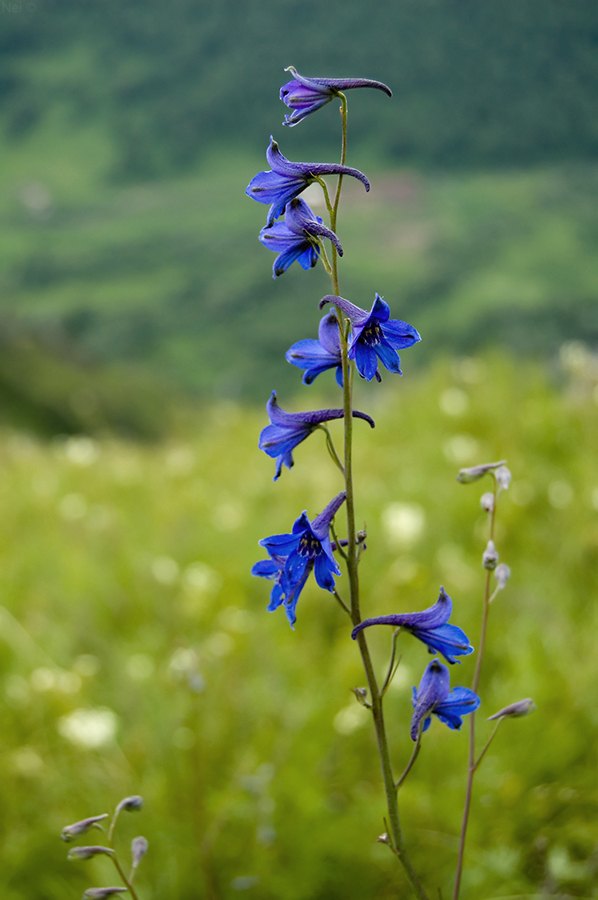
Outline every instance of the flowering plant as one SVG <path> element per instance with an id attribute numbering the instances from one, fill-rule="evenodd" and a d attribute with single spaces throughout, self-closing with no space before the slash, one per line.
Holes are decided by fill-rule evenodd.
<path id="1" fill-rule="evenodd" d="M 278 254 L 274 263 L 274 278 L 283 274 L 296 259 L 305 270 L 321 261 L 331 279 L 332 293 L 319 300 L 319 309 L 331 307 L 319 323 L 318 337 L 299 340 L 285 353 L 288 362 L 304 371 L 303 384 L 309 384 L 328 369 L 335 369 L 337 383 L 342 392 L 342 407 L 293 414 L 279 408 L 275 391 L 266 405 L 270 421 L 260 434 L 259 447 L 277 462 L 274 480 L 278 479 L 284 466 L 293 466 L 293 450 L 317 430 L 325 431 L 328 450 L 342 478 L 342 489 L 312 521 L 305 510 L 296 519 L 289 533 L 276 534 L 259 541 L 269 556 L 253 565 L 252 575 L 272 581 L 269 612 L 283 606 L 292 628 L 297 621 L 297 602 L 312 570 L 319 587 L 332 594 L 352 624 L 350 634 L 359 648 L 368 688 L 354 688 L 357 701 L 371 710 L 378 745 L 387 809 L 384 832 L 377 840 L 387 845 L 401 863 L 413 894 L 421 900 L 430 898 L 409 857 L 398 805 L 398 792 L 411 771 L 433 717 L 458 732 L 466 715 L 470 721 L 470 743 L 465 804 L 453 897 L 458 900 L 474 775 L 504 718 L 523 716 L 533 709 L 532 700 L 518 701 L 491 717 L 497 723 L 480 755 L 476 757 L 474 715 L 481 702 L 478 692 L 490 604 L 509 577 L 508 567 L 499 563 L 494 541 L 494 525 L 498 495 L 509 486 L 510 475 L 503 461 L 460 471 L 458 480 L 466 484 L 491 476 L 494 490 L 481 499 L 489 518 L 489 540 L 482 560 L 486 573 L 481 633 L 472 687 L 449 687 L 449 669 L 436 657 L 426 666 L 418 688 L 413 689 L 413 714 L 404 724 L 416 746 L 399 779 L 394 774 L 384 715 L 384 697 L 397 669 L 396 652 L 400 631 L 412 634 L 433 654 L 441 654 L 449 665 L 457 663 L 475 651 L 463 629 L 449 621 L 454 603 L 442 586 L 436 603 L 420 612 L 380 615 L 362 619 L 358 571 L 366 546 L 366 533 L 356 529 L 356 503 L 353 474 L 353 418 L 360 418 L 374 424 L 368 415 L 353 409 L 353 389 L 356 375 L 367 382 L 381 381 L 380 368 L 401 376 L 399 351 L 410 348 L 422 339 L 413 325 L 391 317 L 390 305 L 377 293 L 369 311 L 340 296 L 338 261 L 344 254 L 336 231 L 343 176 L 355 177 L 369 192 L 370 181 L 358 170 L 347 166 L 347 100 L 344 91 L 356 88 L 373 88 L 391 96 L 390 88 L 380 82 L 353 78 L 305 78 L 289 67 L 293 80 L 282 86 L 280 97 L 292 111 L 282 123 L 293 127 L 333 99 L 340 101 L 342 132 L 340 164 L 290 163 L 272 137 L 266 155 L 271 169 L 254 176 L 245 193 L 259 202 L 270 204 L 266 222 L 259 235 L 260 242 Z M 379 682 L 367 641 L 367 629 L 375 625 L 389 625 L 393 628 L 390 656 L 384 679 Z M 299 196 L 312 183 L 320 184 L 330 221 L 325 225 Z M 325 422 L 342 418 L 344 429 L 343 452 L 337 452 Z M 338 539 L 336 519 L 344 509 L 346 537 Z M 337 176 L 334 196 L 322 176 Z M 490 587 L 493 572 L 497 583 L 493 593 Z M 345 573 L 347 588 L 338 586 Z M 323 241 L 329 240 L 330 257 Z"/>

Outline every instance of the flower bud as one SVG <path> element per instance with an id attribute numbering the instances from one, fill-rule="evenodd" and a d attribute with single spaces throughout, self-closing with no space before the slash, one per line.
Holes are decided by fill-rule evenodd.
<path id="1" fill-rule="evenodd" d="M 482 560 L 484 568 L 490 570 L 494 570 L 497 566 L 499 556 L 495 548 L 493 541 L 489 541 L 483 555 L 483 559 Z"/>
<path id="2" fill-rule="evenodd" d="M 501 465 L 495 472 L 496 481 L 499 486 L 500 490 L 507 490 L 510 484 L 511 480 L 511 472 L 505 465 Z"/>
<path id="3" fill-rule="evenodd" d="M 122 810 L 129 811 L 137 811 L 141 809 L 143 805 L 143 801 L 142 797 L 138 795 L 133 796 L 122 799 L 116 809 L 116 813 Z"/>
<path id="4" fill-rule="evenodd" d="M 498 585 L 498 589 L 503 590 L 506 584 L 506 583 L 510 577 L 511 571 L 508 565 L 502 563 L 497 565 L 495 571 L 495 577 L 497 581 Z"/>
<path id="5" fill-rule="evenodd" d="M 67 858 L 68 860 L 83 859 L 88 859 L 101 854 L 110 856 L 114 854 L 114 850 L 110 848 L 101 846 L 85 846 L 83 847 L 74 847 L 70 849 Z"/>
<path id="6" fill-rule="evenodd" d="M 110 897 L 116 894 L 125 892 L 128 890 L 123 887 L 107 887 L 103 888 L 91 888 L 86 890 L 83 895 L 83 900 L 104 900 L 104 898 Z"/>
<path id="7" fill-rule="evenodd" d="M 93 827 L 98 823 L 108 817 L 108 814 L 102 814 L 102 815 L 86 818 L 64 828 L 61 833 L 61 839 L 66 842 L 70 842 Z"/>
<path id="8" fill-rule="evenodd" d="M 367 701 L 367 689 L 362 687 L 358 687 L 353 689 L 353 693 L 354 693 L 358 701 L 361 705 L 369 708 L 370 705 Z"/>
<path id="9" fill-rule="evenodd" d="M 365 542 L 367 535 L 366 529 L 362 529 L 357 532 L 356 537 L 356 543 L 361 544 Z"/>
<path id="10" fill-rule="evenodd" d="M 526 716 L 536 710 L 536 705 L 531 698 L 526 698 L 510 705 L 500 710 L 500 711 L 488 718 L 489 721 L 504 718 L 513 718 Z"/>
<path id="11" fill-rule="evenodd" d="M 388 845 L 390 845 L 390 839 L 388 833 L 384 832 L 386 833 L 382 833 L 376 840 L 376 843 L 380 843 Z"/>
<path id="12" fill-rule="evenodd" d="M 480 499 L 480 503 L 483 510 L 487 512 L 491 512 L 494 507 L 494 494 L 491 492 L 485 492 Z"/>
<path id="13" fill-rule="evenodd" d="M 472 483 L 479 480 L 486 474 L 504 465 L 504 460 L 498 462 L 480 465 L 461 469 L 457 476 L 457 480 L 461 483 L 465 484 Z"/>
<path id="14" fill-rule="evenodd" d="M 142 836 L 140 836 L 133 839 L 131 846 L 132 860 L 132 867 L 136 868 L 141 860 L 147 852 L 148 848 L 148 842 L 146 838 Z"/>

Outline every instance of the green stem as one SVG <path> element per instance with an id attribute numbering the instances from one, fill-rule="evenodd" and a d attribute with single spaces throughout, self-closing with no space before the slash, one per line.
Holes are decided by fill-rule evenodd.
<path id="1" fill-rule="evenodd" d="M 421 728 L 411 757 L 403 773 L 397 782 L 395 786 L 397 790 L 402 786 L 417 758 L 421 747 Z"/>
<path id="2" fill-rule="evenodd" d="M 380 691 L 380 696 L 383 697 L 391 683 L 396 671 L 395 665 L 396 649 L 397 640 L 401 630 L 400 627 L 393 631 L 391 650 L 391 654 L 386 678 Z"/>
<path id="3" fill-rule="evenodd" d="M 474 765 L 474 769 L 477 770 L 492 742 L 497 732 L 498 728 L 503 720 L 501 716 L 497 721 L 493 730 L 487 742 Z"/>
<path id="4" fill-rule="evenodd" d="M 466 837 L 473 789 L 473 782 L 476 769 L 487 748 L 485 748 L 476 764 L 475 757 L 475 712 L 470 715 L 469 751 L 468 774 L 466 792 L 460 839 L 453 900 L 458 900 L 459 896 L 463 868 Z M 479 684 L 486 640 L 491 593 L 491 569 L 486 570 L 483 613 L 479 650 L 472 686 L 472 690 L 477 693 Z M 493 474 L 493 502 L 490 514 L 489 541 L 494 539 L 494 531 L 497 500 L 497 487 L 496 480 Z"/>
<path id="5" fill-rule="evenodd" d="M 414 894 L 420 900 L 429 900 L 419 881 L 407 854 L 399 816 L 398 804 L 383 713 L 382 696 L 377 683 L 369 650 L 364 633 L 360 632 L 357 639 L 371 698 L 371 708 L 377 740 L 389 818 L 389 834 L 393 851 L 401 863 Z M 336 312 L 338 322 L 343 374 L 344 436 L 344 470 L 346 497 L 347 533 L 348 544 L 346 557 L 350 594 L 350 614 L 354 626 L 361 623 L 358 573 L 359 549 L 356 544 L 355 509 L 354 497 L 352 447 L 353 428 L 352 383 L 353 367 L 348 360 L 348 331 L 343 322 L 341 312 L 337 307 Z M 329 213 L 331 227 L 336 233 L 336 222 L 343 176 L 339 176 L 334 206 L 331 207 L 328 192 L 324 183 L 320 179 Z M 332 292 L 339 297 L 339 290 L 336 247 L 332 246 Z M 346 127 L 347 109 L 346 98 L 340 94 L 342 103 L 341 110 L 343 121 L 343 141 L 341 159 L 343 165 L 346 154 Z"/>
<path id="6" fill-rule="evenodd" d="M 344 477 L 344 468 L 335 448 L 329 429 L 325 424 L 321 424 L 316 427 L 324 432 L 326 436 L 326 442 L 328 451 L 333 461 Z"/>
<path id="7" fill-rule="evenodd" d="M 115 854 L 112 854 L 111 858 L 123 882 L 130 894 L 133 900 L 138 900 L 138 897 L 130 881 L 126 876 Z"/>

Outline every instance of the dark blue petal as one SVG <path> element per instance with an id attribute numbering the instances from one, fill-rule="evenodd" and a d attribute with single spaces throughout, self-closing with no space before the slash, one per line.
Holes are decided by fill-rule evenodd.
<path id="1" fill-rule="evenodd" d="M 377 370 L 377 356 L 375 351 L 372 347 L 364 345 L 363 343 L 357 342 L 351 349 L 349 353 L 350 358 L 354 358 L 357 370 L 361 377 L 371 382 Z"/>
<path id="2" fill-rule="evenodd" d="M 254 564 L 251 570 L 253 576 L 266 578 L 271 580 L 276 578 L 280 575 L 281 567 L 272 559 L 268 559 L 266 560 L 262 560 Z"/>
<path id="3" fill-rule="evenodd" d="M 389 319 L 390 313 L 390 307 L 376 292 L 374 301 L 368 317 L 368 321 L 376 321 L 380 323 L 384 323 Z"/>
<path id="4" fill-rule="evenodd" d="M 382 363 L 387 370 L 395 374 L 401 374 L 400 363 L 400 359 L 396 350 L 384 341 L 374 345 L 375 352 Z"/>
<path id="5" fill-rule="evenodd" d="M 277 609 L 282 603 L 284 599 L 284 594 L 281 586 L 279 581 L 273 585 L 270 597 L 270 601 L 267 608 L 267 611 L 271 612 Z"/>
<path id="6" fill-rule="evenodd" d="M 312 246 L 306 241 L 302 241 L 296 240 L 294 244 L 290 246 L 276 258 L 273 267 L 273 277 L 275 278 L 283 274 L 290 266 L 294 261 L 299 260 L 304 269 L 312 267 L 312 264 L 306 266 L 300 261 L 305 252 L 309 253 L 311 260 Z M 313 266 L 317 262 L 318 256 L 316 252 Z"/>
<path id="7" fill-rule="evenodd" d="M 318 248 L 308 243 L 303 245 L 305 248 L 301 254 L 297 258 L 297 260 L 303 269 L 307 270 L 314 267 L 316 265 L 319 258 L 319 252 Z"/>
<path id="8" fill-rule="evenodd" d="M 421 680 L 417 693 L 414 698 L 414 711 L 411 724 L 411 737 L 416 742 L 418 735 L 420 722 L 430 714 L 440 704 L 445 700 L 449 692 L 449 673 L 447 668 L 435 658 L 427 667 Z"/>
<path id="9" fill-rule="evenodd" d="M 319 340 L 323 347 L 331 354 L 337 356 L 340 361 L 341 356 L 339 330 L 337 317 L 334 312 L 330 312 L 322 318 L 319 324 Z"/>
<path id="10" fill-rule="evenodd" d="M 421 338 L 417 330 L 407 323 L 397 320 L 392 319 L 382 324 L 382 332 L 386 340 L 396 349 L 403 349 L 411 346 L 421 340 Z"/>
<path id="11" fill-rule="evenodd" d="M 322 553 L 315 558 L 315 575 L 316 581 L 321 588 L 333 592 L 335 588 L 334 575 L 332 574 L 341 575 L 340 571 L 335 563 L 333 568 L 326 554 Z"/>
<path id="12" fill-rule="evenodd" d="M 279 535 L 274 535 L 259 541 L 259 545 L 264 547 L 272 556 L 287 556 L 296 549 L 300 538 L 294 534 L 283 534 Z"/>
<path id="13" fill-rule="evenodd" d="M 471 654 L 474 648 L 470 645 L 469 640 L 462 629 L 452 624 L 445 624 L 433 629 L 427 629 L 414 628 L 411 632 L 433 651 L 441 653 L 450 664 L 460 662 L 454 657 Z"/>

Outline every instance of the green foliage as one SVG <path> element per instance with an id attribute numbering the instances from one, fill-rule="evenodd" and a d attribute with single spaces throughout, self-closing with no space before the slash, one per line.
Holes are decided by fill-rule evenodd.
<path id="1" fill-rule="evenodd" d="M 309 584 L 301 598 L 294 633 L 281 612 L 267 615 L 268 584 L 248 576 L 262 536 L 289 528 L 296 511 L 318 512 L 334 491 L 338 475 L 324 452 L 322 435 L 316 433 L 296 450 L 296 466 L 272 490 L 273 463 L 255 447 L 266 416 L 223 402 L 204 414 L 187 436 L 156 447 L 76 437 L 45 444 L 19 433 L 3 433 L 0 443 L 2 605 L 0 609 L 0 664 L 3 705 L 0 794 L 3 840 L 0 891 L 6 899 L 78 897 L 91 884 L 107 883 L 109 860 L 69 863 L 58 834 L 67 823 L 109 810 L 123 796 L 139 792 L 146 800 L 142 821 L 122 816 L 122 852 L 141 828 L 151 845 L 138 874 L 141 897 L 232 898 L 245 886 L 248 896 L 284 900 L 396 897 L 404 876 L 376 836 L 382 832 L 384 804 L 368 715 L 350 694 L 363 678 L 348 623 L 333 598 Z M 516 699 L 532 695 L 539 707 L 532 717 L 503 723 L 477 779 L 465 881 L 466 896 L 501 897 L 561 892 L 573 897 L 596 897 L 593 863 L 596 741 L 595 580 L 598 546 L 595 452 L 598 434 L 594 362 L 574 345 L 564 356 L 576 374 L 566 389 L 556 391 L 539 368 L 491 357 L 445 362 L 421 377 L 392 378 L 357 399 L 377 420 L 375 433 L 356 422 L 358 516 L 368 524 L 368 547 L 361 566 L 364 614 L 412 611 L 433 603 L 442 582 L 455 601 L 455 619 L 477 644 L 481 614 L 485 517 L 477 502 L 485 483 L 461 486 L 454 478 L 460 466 L 507 457 L 515 479 L 501 499 L 496 545 L 513 578 L 493 604 L 479 728 L 480 743 L 490 731 L 483 718 Z M 432 891 L 449 896 L 465 782 L 467 737 L 433 722 L 412 776 L 401 791 L 401 808 L 413 861 Z M 395 767 L 400 772 L 409 756 L 410 691 L 429 659 L 422 645 L 404 635 L 399 643 L 402 660 L 387 706 Z M 377 671 L 385 670 L 391 631 L 371 629 Z M 452 669 L 452 683 L 469 684 L 474 664 L 470 658 Z M 319 403 L 312 389 L 301 401 L 312 409 Z"/>
<path id="2" fill-rule="evenodd" d="M 280 352 L 302 337 L 316 336 L 316 316 L 306 328 L 306 279 L 312 297 L 329 290 L 322 266 L 307 273 L 292 268 L 282 276 L 284 289 L 270 277 L 274 256 L 256 241 L 266 209 L 244 196 L 244 187 L 264 163 L 263 159 L 222 153 L 193 176 L 121 188 L 100 189 L 80 162 L 92 135 L 75 133 L 42 158 L 29 146 L 25 163 L 6 150 L 0 179 L 6 190 L 0 211 L 2 312 L 39 337 L 57 335 L 95 365 L 130 363 L 151 373 L 151 386 L 156 380 L 182 386 L 196 394 L 258 399 L 272 388 L 294 390 L 297 383 L 295 370 L 280 364 Z M 598 180 L 596 167 L 585 165 L 540 170 L 450 175 L 421 175 L 405 170 L 370 173 L 372 193 L 366 195 L 361 186 L 348 184 L 338 233 L 347 253 L 341 264 L 341 290 L 348 298 L 369 309 L 375 289 L 390 303 L 393 315 L 413 323 L 424 337 L 416 358 L 426 360 L 451 347 L 467 353 L 481 345 L 501 342 L 516 350 L 541 354 L 554 353 L 565 339 L 598 340 L 596 238 L 598 231 Z M 318 187 L 307 192 L 317 211 Z M 30 175 L 15 188 L 16 174 L 25 171 Z M 55 340 L 46 351 L 63 352 Z M 72 184 L 67 173 L 78 174 Z"/>
<path id="3" fill-rule="evenodd" d="M 32 14 L 24 3 L 13 13 L 3 12 L 3 51 L 4 125 L 6 134 L 15 141 L 35 130 L 57 106 L 67 108 L 71 120 L 99 123 L 117 146 L 112 175 L 137 179 L 173 171 L 193 162 L 216 143 L 238 141 L 239 134 L 257 150 L 272 127 L 272 98 L 286 64 L 312 75 L 356 74 L 384 80 L 395 90 L 397 101 L 391 107 L 382 96 L 356 106 L 352 129 L 359 143 L 372 145 L 387 159 L 445 166 L 516 164 L 550 160 L 595 158 L 598 142 L 594 109 L 598 70 L 595 48 L 598 30 L 597 6 L 582 0 L 563 3 L 558 0 L 503 0 L 500 4 L 465 0 L 400 0 L 366 6 L 358 0 L 322 4 L 311 0 L 238 0 L 214 3 L 179 0 L 174 7 L 154 0 L 101 0 L 38 0 Z M 310 131 L 325 147 L 332 106 L 314 121 Z M 306 131 L 299 129 L 298 144 L 304 146 Z"/>

